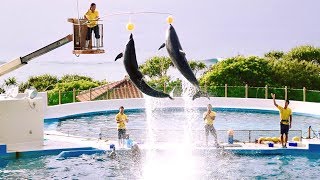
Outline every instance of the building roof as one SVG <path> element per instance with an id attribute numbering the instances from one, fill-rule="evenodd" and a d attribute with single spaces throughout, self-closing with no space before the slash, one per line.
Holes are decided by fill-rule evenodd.
<path id="1" fill-rule="evenodd" d="M 107 84 L 94 88 L 80 92 L 76 97 L 78 101 L 82 102 L 83 101 L 87 101 L 101 99 L 101 100 L 106 99 L 116 99 L 137 98 L 143 98 L 143 94 L 138 90 L 128 77 L 126 77 L 122 80 L 118 81 Z"/>

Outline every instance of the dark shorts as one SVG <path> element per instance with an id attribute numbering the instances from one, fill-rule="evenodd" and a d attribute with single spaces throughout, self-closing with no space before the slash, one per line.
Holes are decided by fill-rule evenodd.
<path id="1" fill-rule="evenodd" d="M 99 26 L 97 25 L 93 27 L 92 28 L 88 27 L 86 38 L 86 40 L 91 40 L 92 31 L 94 31 L 95 37 L 97 39 L 101 38 L 100 37 L 99 28 Z"/>
<path id="2" fill-rule="evenodd" d="M 287 125 L 280 123 L 281 133 L 282 134 L 286 134 L 286 137 L 288 135 L 289 127 L 289 125 Z"/>
<path id="3" fill-rule="evenodd" d="M 125 139 L 126 133 L 126 129 L 118 129 L 118 139 Z"/>

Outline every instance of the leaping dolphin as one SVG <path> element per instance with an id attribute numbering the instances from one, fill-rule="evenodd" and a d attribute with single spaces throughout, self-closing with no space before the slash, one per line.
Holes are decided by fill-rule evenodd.
<path id="1" fill-rule="evenodd" d="M 164 98 L 169 97 L 167 98 L 173 99 L 170 95 L 156 90 L 152 88 L 145 82 L 143 78 L 143 74 L 139 71 L 136 56 L 133 35 L 131 34 L 128 42 L 125 49 L 124 56 L 124 65 L 127 72 L 130 78 L 133 83 L 141 92 L 145 94 L 153 97 Z M 120 53 L 115 59 L 115 61 L 120 58 L 123 57 L 123 53 Z"/>
<path id="2" fill-rule="evenodd" d="M 166 42 L 161 45 L 159 49 L 159 50 L 165 46 L 171 59 L 174 65 L 182 74 L 192 85 L 196 87 L 197 91 L 193 96 L 193 100 L 200 97 L 201 96 L 205 96 L 209 98 L 207 99 L 210 99 L 207 93 L 201 91 L 199 85 L 199 83 L 190 67 L 186 58 L 185 53 L 182 49 L 179 39 L 175 30 L 173 26 L 170 24 L 166 34 Z"/>

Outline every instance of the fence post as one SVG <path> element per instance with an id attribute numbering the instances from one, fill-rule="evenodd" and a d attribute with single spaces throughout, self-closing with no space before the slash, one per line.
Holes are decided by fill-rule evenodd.
<path id="1" fill-rule="evenodd" d="M 49 100 L 48 91 L 46 91 L 47 99 L 47 106 L 49 106 Z"/>
<path id="2" fill-rule="evenodd" d="M 285 86 L 285 100 L 287 100 L 287 86 Z"/>
<path id="3" fill-rule="evenodd" d="M 266 85 L 265 88 L 265 99 L 268 99 L 268 85 Z"/>
<path id="4" fill-rule="evenodd" d="M 306 99 L 306 89 L 307 88 L 303 87 L 303 100 L 305 103 Z"/>
<path id="5" fill-rule="evenodd" d="M 73 90 L 73 102 L 77 101 L 76 100 L 76 96 L 75 87 Z"/>
<path id="6" fill-rule="evenodd" d="M 227 95 L 227 91 L 228 87 L 227 89 L 227 84 L 225 84 L 225 97 L 229 97 Z"/>
<path id="7" fill-rule="evenodd" d="M 245 87 L 245 98 L 248 98 L 248 84 L 246 84 Z"/>
<path id="8" fill-rule="evenodd" d="M 58 96 L 59 102 L 59 106 L 61 103 L 61 90 L 59 90 L 59 94 Z"/>
<path id="9" fill-rule="evenodd" d="M 89 101 L 91 101 L 91 87 L 89 90 Z"/>

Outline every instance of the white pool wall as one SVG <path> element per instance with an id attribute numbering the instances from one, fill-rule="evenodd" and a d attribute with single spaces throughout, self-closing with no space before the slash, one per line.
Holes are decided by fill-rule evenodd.
<path id="1" fill-rule="evenodd" d="M 72 115 L 81 114 L 90 112 L 94 112 L 110 110 L 118 110 L 120 106 L 124 106 L 126 110 L 127 109 L 138 109 L 145 108 L 145 99 L 138 98 L 136 99 L 119 99 L 109 100 L 93 101 L 72 103 L 47 107 L 45 113 L 45 118 L 47 119 L 64 117 Z M 207 103 L 211 103 L 213 107 L 232 108 L 253 109 L 272 110 L 277 111 L 277 108 L 273 104 L 272 99 L 239 98 L 210 97 L 210 100 L 203 98 L 197 99 L 193 102 L 194 107 L 206 107 Z M 297 101 L 290 101 L 289 107 L 296 113 L 310 114 L 311 115 L 320 116 L 320 103 L 305 102 Z M 154 100 L 159 102 L 159 107 L 184 107 L 185 101 L 181 98 L 175 98 L 174 100 L 166 99 L 160 99 L 154 98 Z M 279 105 L 284 106 L 284 100 L 276 100 Z"/>

